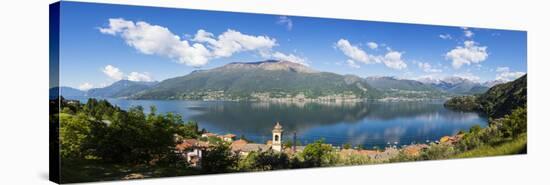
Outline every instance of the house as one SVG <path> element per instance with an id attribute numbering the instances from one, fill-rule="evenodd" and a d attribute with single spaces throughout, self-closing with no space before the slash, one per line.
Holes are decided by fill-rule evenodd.
<path id="1" fill-rule="evenodd" d="M 213 137 L 217 137 L 217 134 L 211 133 L 204 133 L 200 136 L 204 138 Z"/>
<path id="2" fill-rule="evenodd" d="M 460 141 L 464 135 L 465 134 L 458 134 L 460 135 L 448 136 L 443 136 L 439 141 L 439 143 L 454 144 Z"/>
<path id="3" fill-rule="evenodd" d="M 228 142 L 232 142 L 236 137 L 236 135 L 232 134 L 228 134 L 221 136 L 217 136 L 224 141 Z"/>
<path id="4" fill-rule="evenodd" d="M 403 153 L 406 155 L 415 157 L 420 156 L 420 155 L 422 151 L 423 150 L 429 147 L 428 145 L 424 144 L 412 144 L 414 145 L 409 145 L 404 148 L 403 149 Z"/>
<path id="5" fill-rule="evenodd" d="M 191 166 L 196 167 L 200 165 L 200 161 L 202 157 L 202 153 L 207 149 L 209 145 L 207 142 L 199 141 L 195 139 L 185 139 L 175 146 L 175 153 L 181 155 L 190 165 Z"/>
<path id="6" fill-rule="evenodd" d="M 66 103 L 72 105 L 79 105 L 80 103 L 80 101 L 76 100 L 66 100 Z"/>
<path id="7" fill-rule="evenodd" d="M 178 134 L 174 134 L 173 137 L 173 139 L 175 143 L 179 143 L 183 142 L 184 138 Z"/>
<path id="8" fill-rule="evenodd" d="M 271 145 L 252 143 L 248 143 L 247 141 L 240 139 L 231 143 L 230 147 L 232 152 L 236 154 L 238 154 L 242 156 L 246 156 L 251 152 L 259 152 L 266 151 L 271 149 Z"/>
<path id="9" fill-rule="evenodd" d="M 245 148 L 243 147 L 249 143 L 245 140 L 239 139 L 240 140 L 233 141 L 230 146 L 231 150 L 234 152 L 241 150 L 243 149 L 241 148 Z"/>
<path id="10" fill-rule="evenodd" d="M 286 148 L 285 147 L 284 152 L 288 154 L 292 154 L 296 153 L 301 152 L 305 149 L 305 146 L 295 146 L 293 150 L 292 146 L 291 148 Z"/>
<path id="11" fill-rule="evenodd" d="M 252 152 L 260 152 L 267 151 L 272 149 L 271 146 L 264 144 L 250 143 L 248 143 L 246 144 L 237 150 L 233 151 L 238 154 L 245 157 Z"/>
<path id="12" fill-rule="evenodd" d="M 283 131 L 282 127 L 279 122 L 277 122 L 272 131 L 272 140 L 267 141 L 267 144 L 249 143 L 244 140 L 237 140 L 233 142 L 230 146 L 233 152 L 242 156 L 246 156 L 251 152 L 260 152 L 264 151 L 273 150 L 279 152 L 284 152 L 282 144 L 282 135 Z M 224 135 L 224 138 L 229 137 L 228 135 Z"/>

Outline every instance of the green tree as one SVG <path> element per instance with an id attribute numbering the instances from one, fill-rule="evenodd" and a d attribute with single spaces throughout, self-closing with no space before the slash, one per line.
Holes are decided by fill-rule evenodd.
<path id="1" fill-rule="evenodd" d="M 343 145 L 343 148 L 345 149 L 349 149 L 353 146 L 351 144 L 347 143 Z"/>
<path id="2" fill-rule="evenodd" d="M 522 107 L 516 109 L 509 115 L 507 115 L 503 118 L 502 123 L 503 127 L 502 129 L 505 137 L 510 137 L 515 138 L 523 133 L 527 133 L 527 109 Z"/>
<path id="3" fill-rule="evenodd" d="M 291 148 L 293 146 L 293 142 L 289 140 L 286 140 L 283 144 L 284 147 L 287 148 Z"/>
<path id="4" fill-rule="evenodd" d="M 479 133 L 482 129 L 480 125 L 475 125 L 471 127 L 469 131 L 471 133 L 475 134 Z"/>
<path id="5" fill-rule="evenodd" d="M 330 164 L 334 162 L 333 157 L 331 154 L 333 148 L 329 145 L 324 143 L 324 140 L 318 140 L 313 143 L 306 146 L 301 154 L 304 160 L 304 167 L 317 167 L 326 165 Z"/>
<path id="6" fill-rule="evenodd" d="M 289 158 L 287 154 L 280 152 L 276 152 L 272 150 L 267 150 L 269 151 L 264 151 L 260 152 L 256 155 L 252 155 L 254 161 L 251 166 L 253 169 L 262 171 L 269 170 L 284 169 L 289 168 L 290 164 Z"/>
<path id="7" fill-rule="evenodd" d="M 456 153 L 453 146 L 452 145 L 444 144 L 434 144 L 432 143 L 421 155 L 421 157 L 425 160 L 430 160 L 447 159 L 449 158 Z"/>
<path id="8" fill-rule="evenodd" d="M 80 113 L 74 116 L 65 113 L 61 113 L 59 117 L 60 121 L 60 154 L 62 158 L 80 158 L 84 157 L 87 153 L 86 148 L 91 131 L 91 122 L 85 114 Z"/>
<path id="9" fill-rule="evenodd" d="M 236 169 L 238 162 L 238 156 L 233 154 L 230 149 L 228 144 L 221 143 L 210 147 L 203 153 L 201 160 L 201 168 L 204 173 L 221 173 L 230 172 Z"/>

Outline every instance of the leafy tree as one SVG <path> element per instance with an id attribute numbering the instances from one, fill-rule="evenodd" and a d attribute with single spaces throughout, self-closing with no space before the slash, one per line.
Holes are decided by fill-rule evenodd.
<path id="1" fill-rule="evenodd" d="M 419 156 L 415 156 L 409 155 L 403 150 L 401 150 L 396 156 L 389 159 L 390 162 L 401 162 L 414 161 L 421 160 L 421 157 Z"/>
<path id="2" fill-rule="evenodd" d="M 254 169 L 265 171 L 266 170 L 287 169 L 290 165 L 290 163 L 288 155 L 284 153 L 280 152 L 276 152 L 272 150 L 271 150 L 260 152 L 256 155 L 251 156 L 253 157 L 254 163 L 250 166 Z"/>
<path id="3" fill-rule="evenodd" d="M 459 97 L 455 97 L 451 99 L 444 103 L 444 106 L 448 108 L 459 110 L 470 111 L 477 111 L 481 109 L 478 101 L 478 97 L 476 96 L 461 96 Z"/>
<path id="4" fill-rule="evenodd" d="M 287 148 L 292 148 L 292 147 L 294 144 L 295 143 L 291 140 L 285 140 L 283 144 L 284 147 Z M 302 145 L 300 141 L 298 139 L 296 142 L 297 147 L 298 146 Z"/>
<path id="5" fill-rule="evenodd" d="M 63 113 L 59 115 L 60 123 L 60 154 L 62 158 L 80 158 L 84 157 L 87 153 L 86 149 L 86 145 L 90 136 L 91 130 L 91 121 L 87 119 L 87 116 L 81 113 L 75 115 L 75 116 Z"/>
<path id="6" fill-rule="evenodd" d="M 475 134 L 479 133 L 482 129 L 480 125 L 475 125 L 471 127 L 469 131 L 471 133 Z"/>
<path id="7" fill-rule="evenodd" d="M 351 144 L 347 143 L 343 145 L 343 148 L 345 149 L 349 149 L 353 146 Z"/>
<path id="8" fill-rule="evenodd" d="M 221 138 L 214 136 L 209 136 L 211 137 L 207 137 L 207 141 L 212 144 L 223 144 L 224 142 Z"/>
<path id="9" fill-rule="evenodd" d="M 67 142 L 62 143 L 61 149 L 64 153 L 63 157 L 69 157 L 82 158 L 86 155 L 92 155 L 101 159 L 105 162 L 118 163 L 144 164 L 153 161 L 166 161 L 171 157 L 172 149 L 175 144 L 173 138 L 175 133 L 188 138 L 196 138 L 199 134 L 197 122 L 191 122 L 185 123 L 180 115 L 171 113 L 165 114 L 158 114 L 156 107 L 150 107 L 150 112 L 146 115 L 141 106 L 131 107 L 127 112 L 103 100 L 89 99 L 86 104 L 69 104 L 76 107 L 71 108 L 64 113 L 63 122 L 68 124 L 61 124 L 62 139 Z M 76 111 L 74 116 L 69 115 L 72 111 Z"/>
<path id="10" fill-rule="evenodd" d="M 317 167 L 322 166 L 333 163 L 334 161 L 332 154 L 331 156 L 332 148 L 330 145 L 324 143 L 324 140 L 318 140 L 313 143 L 306 146 L 301 154 L 304 160 L 304 167 Z"/>
<path id="11" fill-rule="evenodd" d="M 456 153 L 456 151 L 452 145 L 446 144 L 434 144 L 432 143 L 421 155 L 422 159 L 426 160 L 430 160 L 447 159 L 449 158 Z"/>
<path id="12" fill-rule="evenodd" d="M 283 146 L 286 148 L 291 148 L 293 146 L 293 142 L 289 140 L 285 140 L 287 141 L 284 141 Z"/>
<path id="13" fill-rule="evenodd" d="M 502 123 L 503 127 L 502 130 L 504 134 L 505 137 L 510 137 L 515 138 L 523 133 L 527 133 L 527 109 L 522 107 L 515 109 L 510 115 L 507 115 L 503 118 Z"/>
<path id="14" fill-rule="evenodd" d="M 368 164 L 373 163 L 369 156 L 365 155 L 364 155 L 353 154 L 348 156 L 343 157 L 339 157 L 338 156 L 337 165 L 357 165 Z"/>
<path id="15" fill-rule="evenodd" d="M 70 114 L 74 114 L 74 111 L 72 110 L 68 107 L 63 107 L 61 111 L 61 113 Z"/>
<path id="16" fill-rule="evenodd" d="M 465 133 L 463 137 L 457 146 L 460 150 L 465 151 L 474 149 L 484 145 L 496 146 L 511 139 L 514 139 L 522 134 L 527 132 L 527 116 L 525 108 L 518 108 L 510 114 L 498 119 L 491 119 L 488 128 L 482 128 L 476 125 L 470 128 L 469 132 Z"/>
<path id="17" fill-rule="evenodd" d="M 236 169 L 238 162 L 238 156 L 233 154 L 230 149 L 228 144 L 221 143 L 210 147 L 203 154 L 201 161 L 201 168 L 204 173 L 222 173 L 229 172 Z"/>

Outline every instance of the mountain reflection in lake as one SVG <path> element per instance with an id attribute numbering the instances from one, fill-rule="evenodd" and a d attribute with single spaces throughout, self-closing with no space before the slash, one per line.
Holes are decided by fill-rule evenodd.
<path id="1" fill-rule="evenodd" d="M 324 138 L 325 142 L 337 145 L 348 143 L 355 145 L 362 145 L 369 148 L 374 146 L 383 147 L 390 143 L 399 145 L 438 140 L 442 136 L 455 134 L 461 130 L 467 130 L 472 126 L 478 124 L 482 126 L 487 126 L 487 119 L 475 113 L 468 113 L 449 110 L 443 107 L 443 101 L 415 102 L 381 102 L 375 101 L 356 103 L 271 103 L 263 102 L 179 101 L 137 100 L 109 99 L 110 102 L 125 109 L 133 106 L 142 105 L 147 111 L 149 106 L 155 105 L 160 113 L 172 112 L 182 114 L 184 119 L 198 121 L 200 127 L 219 134 L 232 133 L 238 136 L 243 135 L 252 141 L 264 143 L 271 138 L 271 131 L 274 125 L 278 121 L 282 124 L 284 131 L 284 139 L 291 140 L 293 131 L 297 133 L 297 137 L 300 143 L 305 144 L 310 143 L 318 139 Z"/>

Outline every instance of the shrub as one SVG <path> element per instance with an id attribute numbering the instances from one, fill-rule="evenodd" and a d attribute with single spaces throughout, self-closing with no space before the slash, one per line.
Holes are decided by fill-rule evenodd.
<path id="1" fill-rule="evenodd" d="M 335 160 L 334 156 L 331 155 L 332 149 L 331 145 L 325 144 L 323 140 L 318 140 L 313 143 L 306 146 L 301 154 L 304 160 L 304 167 L 316 167 L 328 165 L 332 164 L 336 161 Z"/>
<path id="2" fill-rule="evenodd" d="M 210 147 L 203 153 L 201 160 L 201 168 L 204 173 L 221 173 L 230 172 L 236 169 L 239 160 L 238 156 L 233 154 L 230 149 L 229 144 L 221 143 Z"/>
<path id="3" fill-rule="evenodd" d="M 456 151 L 452 145 L 448 144 L 434 144 L 432 143 L 421 155 L 422 159 L 426 160 L 430 160 L 447 159 L 454 155 Z"/>
<path id="4" fill-rule="evenodd" d="M 285 169 L 290 167 L 290 161 L 288 155 L 284 153 L 280 152 L 276 152 L 272 150 L 267 150 L 269 151 L 264 151 L 255 153 L 246 157 L 249 158 L 250 162 L 249 168 L 254 171 L 276 170 L 277 169 Z"/>

